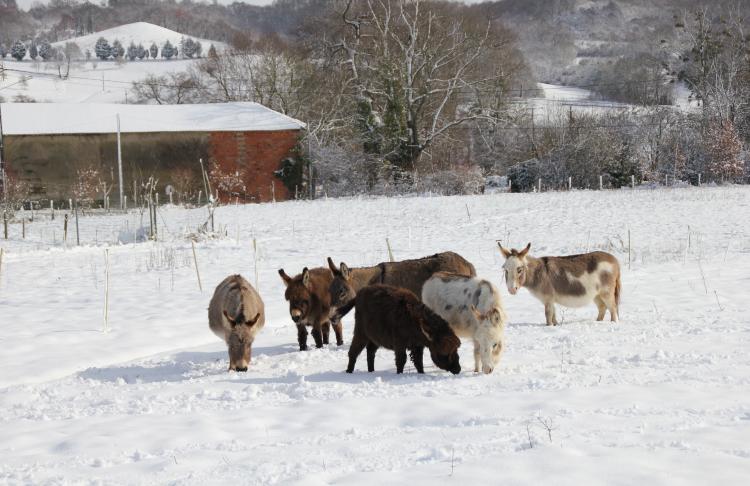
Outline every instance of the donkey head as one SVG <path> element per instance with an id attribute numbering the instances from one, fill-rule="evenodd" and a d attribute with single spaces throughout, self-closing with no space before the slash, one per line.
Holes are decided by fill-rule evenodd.
<path id="1" fill-rule="evenodd" d="M 510 294 L 515 295 L 520 288 L 523 287 L 526 281 L 528 268 L 526 258 L 532 243 L 528 243 L 526 247 L 520 251 L 513 249 L 509 250 L 503 247 L 498 240 L 499 248 L 506 260 L 503 266 L 504 273 L 507 287 Z"/>
<path id="2" fill-rule="evenodd" d="M 458 349 L 461 343 L 460 340 L 451 329 L 446 321 L 436 314 L 431 311 L 424 305 L 425 316 L 417 319 L 420 330 L 426 339 L 432 360 L 436 366 L 453 374 L 458 374 L 461 370 L 459 359 Z"/>
<path id="3" fill-rule="evenodd" d="M 254 338 L 253 327 L 258 321 L 260 317 L 260 312 L 254 318 L 247 320 L 242 310 L 234 317 L 230 316 L 225 309 L 223 312 L 224 316 L 231 325 L 231 331 L 227 339 L 229 358 L 229 370 L 233 370 L 242 372 L 247 371 L 251 358 L 251 349 Z"/>
<path id="4" fill-rule="evenodd" d="M 313 297 L 310 273 L 306 266 L 302 273 L 293 278 L 288 276 L 283 269 L 279 269 L 279 273 L 286 286 L 285 299 L 289 302 L 290 308 L 290 316 L 295 323 L 305 322 L 311 310 Z"/>
<path id="5" fill-rule="evenodd" d="M 486 374 L 492 373 L 498 362 L 503 348 L 504 314 L 501 309 L 495 308 L 490 309 L 488 313 L 481 313 L 476 307 L 472 305 L 471 310 L 478 324 L 477 329 L 474 336 L 479 345 L 479 353 L 482 364 L 482 371 Z"/>
<path id="6" fill-rule="evenodd" d="M 332 272 L 334 277 L 329 287 L 329 292 L 331 300 L 331 309 L 338 309 L 352 300 L 356 295 L 351 278 L 351 271 L 343 261 L 337 269 L 332 259 L 328 256 L 328 264 L 329 268 Z"/>

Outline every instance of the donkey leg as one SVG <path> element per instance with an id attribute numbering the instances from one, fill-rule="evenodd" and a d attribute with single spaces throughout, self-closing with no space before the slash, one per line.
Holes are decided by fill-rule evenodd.
<path id="1" fill-rule="evenodd" d="M 616 323 L 619 322 L 619 315 L 616 301 L 613 292 L 609 294 L 602 297 L 605 304 L 610 313 L 611 321 Z"/>
<path id="2" fill-rule="evenodd" d="M 411 359 L 418 373 L 423 374 L 424 372 L 423 358 L 424 348 L 417 346 L 410 350 Z"/>
<path id="3" fill-rule="evenodd" d="M 594 301 L 598 309 L 597 321 L 602 321 L 604 318 L 607 307 L 601 297 L 597 295 L 596 297 L 595 295 Z"/>
<path id="4" fill-rule="evenodd" d="M 475 339 L 474 344 L 474 357 L 475 365 L 474 372 L 479 372 L 480 370 L 480 364 L 481 360 L 480 353 L 480 347 L 479 343 Z"/>
<path id="5" fill-rule="evenodd" d="M 374 372 L 374 365 L 376 353 L 379 347 L 379 346 L 371 341 L 367 345 L 367 360 L 368 372 Z"/>
<path id="6" fill-rule="evenodd" d="M 395 352 L 395 357 L 397 372 L 397 374 L 402 374 L 404 369 L 405 364 L 407 359 L 406 348 L 398 348 L 394 350 Z"/>
<path id="7" fill-rule="evenodd" d="M 308 349 L 307 344 L 307 340 L 308 332 L 304 324 L 297 324 L 297 330 L 299 347 L 300 351 L 304 351 Z"/>
<path id="8" fill-rule="evenodd" d="M 330 327 L 330 323 L 331 322 L 327 321 L 323 323 L 321 327 L 323 344 L 325 345 L 329 344 Z"/>
<path id="9" fill-rule="evenodd" d="M 340 319 L 339 320 L 333 321 L 332 324 L 335 333 L 337 346 L 340 346 L 344 344 L 343 339 L 343 325 Z"/>
<path id="10" fill-rule="evenodd" d="M 313 324 L 313 328 L 311 333 L 316 345 L 316 348 L 322 348 L 323 344 L 321 328 L 322 327 L 320 323 Z"/>
<path id="11" fill-rule="evenodd" d="M 352 373 L 354 369 L 356 361 L 359 355 L 364 350 L 368 343 L 367 338 L 361 335 L 357 335 L 356 331 L 348 352 L 349 362 L 346 371 L 348 373 Z"/>
<path id="12" fill-rule="evenodd" d="M 546 322 L 548 326 L 558 325 L 556 319 L 554 303 L 545 303 L 545 312 Z"/>

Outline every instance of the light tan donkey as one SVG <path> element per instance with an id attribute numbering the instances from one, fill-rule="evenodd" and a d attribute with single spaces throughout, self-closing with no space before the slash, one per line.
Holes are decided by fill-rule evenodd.
<path id="1" fill-rule="evenodd" d="M 223 280 L 217 287 L 209 305 L 208 313 L 210 330 L 227 343 L 229 358 L 229 370 L 246 372 L 251 360 L 252 344 L 259 331 L 263 328 L 265 321 L 263 301 L 257 291 L 241 275 L 232 275 Z"/>
<path id="2" fill-rule="evenodd" d="M 621 287 L 619 262 L 612 254 L 599 251 L 576 255 L 555 257 L 551 256 L 536 258 L 528 254 L 531 242 L 522 250 L 506 249 L 498 241 L 498 245 L 506 261 L 503 268 L 508 291 L 514 296 L 521 287 L 527 288 L 531 294 L 544 304 L 547 325 L 558 325 L 554 305 L 559 304 L 566 307 L 582 307 L 594 302 L 598 309 L 597 321 L 603 320 L 607 309 L 613 322 L 618 322 L 619 318 L 618 310 Z"/>

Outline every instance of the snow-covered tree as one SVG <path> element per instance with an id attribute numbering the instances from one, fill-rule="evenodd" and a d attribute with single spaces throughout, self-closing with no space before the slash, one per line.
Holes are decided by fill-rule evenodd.
<path id="1" fill-rule="evenodd" d="M 32 41 L 29 48 L 29 55 L 30 59 L 35 60 L 39 57 L 39 54 L 38 49 L 36 43 Z"/>
<path id="2" fill-rule="evenodd" d="M 151 58 L 156 59 L 158 54 L 158 45 L 157 47 L 156 43 L 152 43 L 152 44 L 149 49 L 151 57 Z"/>
<path id="3" fill-rule="evenodd" d="M 112 53 L 112 57 L 116 59 L 120 59 L 124 56 L 125 52 L 125 50 L 120 42 L 116 39 L 113 43 L 111 49 Z"/>
<path id="4" fill-rule="evenodd" d="M 48 40 L 45 39 L 40 42 L 38 49 L 38 53 L 41 58 L 45 61 L 51 60 L 53 54 L 52 53 L 52 47 Z"/>
<path id="5" fill-rule="evenodd" d="M 12 44 L 10 52 L 12 57 L 19 61 L 21 61 L 25 57 L 27 50 L 25 45 L 21 40 L 17 40 Z"/>
<path id="6" fill-rule="evenodd" d="M 138 54 L 138 49 L 132 40 L 127 50 L 127 56 L 130 61 L 134 61 L 137 58 Z"/>
<path id="7" fill-rule="evenodd" d="M 85 54 L 85 59 L 86 61 L 90 61 L 92 56 L 91 51 L 88 49 L 86 49 Z"/>
<path id="8" fill-rule="evenodd" d="M 217 58 L 218 56 L 215 46 L 212 44 L 211 44 L 208 51 L 208 57 L 211 58 Z"/>
<path id="9" fill-rule="evenodd" d="M 163 46 L 161 50 L 161 56 L 166 59 L 168 60 L 172 58 L 172 57 L 176 55 L 176 50 L 169 40 L 167 40 L 165 44 Z"/>
<path id="10" fill-rule="evenodd" d="M 95 53 L 98 58 L 104 60 L 108 59 L 112 54 L 112 49 L 108 42 L 105 38 L 101 37 L 97 40 L 95 47 Z"/>
<path id="11" fill-rule="evenodd" d="M 140 42 L 136 48 L 136 55 L 139 60 L 143 60 L 148 54 L 148 52 Z"/>
<path id="12" fill-rule="evenodd" d="M 201 57 L 203 52 L 203 48 L 201 43 L 200 41 L 196 41 L 195 46 L 195 57 L 199 58 Z"/>
<path id="13" fill-rule="evenodd" d="M 0 59 L 4 59 L 7 56 L 8 50 L 5 44 L 0 44 Z"/>

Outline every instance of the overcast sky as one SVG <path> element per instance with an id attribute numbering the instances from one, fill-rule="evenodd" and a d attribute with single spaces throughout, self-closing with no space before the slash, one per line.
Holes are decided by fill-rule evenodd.
<path id="1" fill-rule="evenodd" d="M 47 1 L 33 0 L 16 0 L 19 7 L 26 10 L 34 3 L 48 3 Z M 244 3 L 255 5 L 266 5 L 271 4 L 274 0 L 244 0 Z M 218 3 L 223 4 L 230 4 L 235 2 L 237 0 L 218 0 Z M 458 1 L 462 1 L 465 3 L 478 3 L 486 0 L 455 0 Z M 91 3 L 98 3 L 97 0 L 91 0 Z"/>

